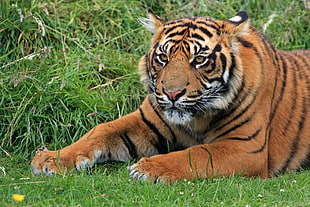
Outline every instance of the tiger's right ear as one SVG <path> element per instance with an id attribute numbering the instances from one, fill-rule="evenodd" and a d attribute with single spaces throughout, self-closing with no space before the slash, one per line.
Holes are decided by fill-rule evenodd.
<path id="1" fill-rule="evenodd" d="M 148 18 L 139 18 L 140 23 L 149 31 L 154 35 L 152 36 L 154 36 L 163 30 L 165 22 L 159 17 L 150 9 L 148 9 Z"/>

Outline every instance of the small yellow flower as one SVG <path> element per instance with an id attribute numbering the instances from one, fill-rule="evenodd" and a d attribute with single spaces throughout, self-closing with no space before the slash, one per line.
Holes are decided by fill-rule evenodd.
<path id="1" fill-rule="evenodd" d="M 13 200 L 17 201 L 15 202 L 20 202 L 24 200 L 25 196 L 23 195 L 17 194 L 13 194 L 12 196 Z"/>

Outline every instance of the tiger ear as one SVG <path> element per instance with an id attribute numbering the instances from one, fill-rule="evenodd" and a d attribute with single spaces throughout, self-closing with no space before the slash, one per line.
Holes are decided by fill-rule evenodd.
<path id="1" fill-rule="evenodd" d="M 240 12 L 235 16 L 227 20 L 228 21 L 238 26 L 239 25 L 245 22 L 247 22 L 248 18 L 248 16 L 247 12 L 243 11 Z"/>
<path id="2" fill-rule="evenodd" d="M 159 17 L 150 9 L 148 9 L 148 18 L 139 18 L 140 23 L 149 31 L 153 34 L 154 37 L 158 33 L 163 30 L 165 22 Z"/>
<path id="3" fill-rule="evenodd" d="M 248 33 L 247 32 L 249 27 L 249 21 L 247 12 L 243 11 L 241 11 L 235 16 L 225 21 L 223 29 L 223 32 L 228 34 L 231 36 L 241 36 Z"/>

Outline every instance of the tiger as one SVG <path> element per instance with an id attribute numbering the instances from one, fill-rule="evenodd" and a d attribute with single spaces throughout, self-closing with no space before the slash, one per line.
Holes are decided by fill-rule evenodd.
<path id="1" fill-rule="evenodd" d="M 230 19 L 220 20 L 210 17 L 198 16 L 165 21 L 148 9 L 148 17 L 140 19 L 141 23 L 151 34 L 150 49 L 141 57 L 138 67 L 143 85 L 147 94 L 143 102 L 137 110 L 118 119 L 97 125 L 74 143 L 59 150 L 51 151 L 44 147 L 36 151 L 31 164 L 33 174 L 52 175 L 58 173 L 67 173 L 71 170 L 87 170 L 95 165 L 112 161 L 128 162 L 129 177 L 134 180 L 143 180 L 153 183 L 174 183 L 181 180 L 205 179 L 215 177 L 229 177 L 237 174 L 246 177 L 268 178 L 290 171 L 297 171 L 310 163 L 310 50 L 283 51 L 278 49 L 261 33 L 251 25 L 247 12 L 242 11 Z"/>

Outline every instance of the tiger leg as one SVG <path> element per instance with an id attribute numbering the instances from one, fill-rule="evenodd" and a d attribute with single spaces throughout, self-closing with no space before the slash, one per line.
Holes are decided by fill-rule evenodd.
<path id="1" fill-rule="evenodd" d="M 268 178 L 268 172 L 267 153 L 263 152 L 255 154 L 249 154 L 246 150 L 241 148 L 236 142 L 226 141 L 216 143 L 194 146 L 185 150 L 173 152 L 168 154 L 158 155 L 148 158 L 142 158 L 141 160 L 129 167 L 131 177 L 135 179 L 146 180 L 153 182 L 172 183 L 182 179 L 190 179 L 223 176 L 229 176 L 240 173 L 243 176 L 259 176 L 264 178 Z"/>
<path id="2" fill-rule="evenodd" d="M 66 172 L 75 168 L 80 171 L 80 170 L 91 167 L 96 163 L 103 163 L 109 161 L 126 161 L 138 157 L 151 156 L 158 153 L 158 151 L 154 145 L 153 134 L 148 132 L 145 129 L 145 125 L 141 120 L 141 116 L 138 110 L 117 120 L 96 126 L 76 142 L 58 151 L 48 151 L 46 148 L 42 150 L 37 151 L 31 163 L 33 174 L 43 174 L 50 175 L 59 172 Z"/>

